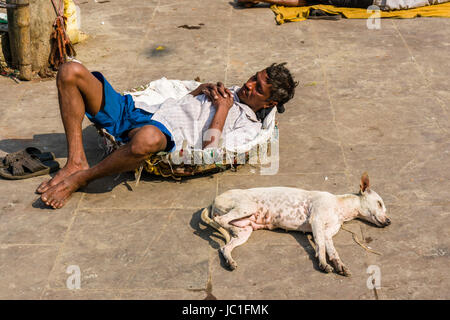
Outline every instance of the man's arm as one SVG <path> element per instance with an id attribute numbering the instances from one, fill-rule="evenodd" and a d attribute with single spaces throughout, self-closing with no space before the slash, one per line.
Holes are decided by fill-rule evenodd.
<path id="1" fill-rule="evenodd" d="M 203 149 L 208 148 L 214 147 L 218 147 L 219 140 L 230 108 L 233 106 L 234 100 L 233 95 L 229 89 L 225 88 L 222 83 L 218 83 L 218 86 L 202 92 L 209 97 L 213 104 L 216 109 L 216 112 L 211 123 L 209 128 L 206 133 L 203 142 Z"/>

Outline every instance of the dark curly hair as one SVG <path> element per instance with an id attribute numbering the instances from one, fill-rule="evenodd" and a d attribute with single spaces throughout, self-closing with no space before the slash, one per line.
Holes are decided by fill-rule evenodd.
<path id="1" fill-rule="evenodd" d="M 298 82 L 295 82 L 289 70 L 285 66 L 287 62 L 283 62 L 278 64 L 274 63 L 270 66 L 266 68 L 266 70 L 268 77 L 268 82 L 271 86 L 271 94 L 269 100 L 278 102 L 276 106 L 278 113 L 282 113 L 285 111 L 284 104 L 288 102 L 291 98 L 292 99 L 295 93 L 295 88 L 298 84 Z M 269 114 L 272 108 L 268 108 L 266 109 L 262 109 L 257 112 L 258 119 L 263 120 L 267 114 Z"/>
<path id="2" fill-rule="evenodd" d="M 285 66 L 286 62 L 278 64 L 274 63 L 266 69 L 268 77 L 268 83 L 272 85 L 271 91 L 271 95 L 269 99 L 277 102 L 277 109 L 279 113 L 283 113 L 285 111 L 284 104 L 288 102 L 291 98 L 292 99 L 295 93 L 295 88 L 298 84 L 298 82 L 295 82 L 289 70 Z"/>

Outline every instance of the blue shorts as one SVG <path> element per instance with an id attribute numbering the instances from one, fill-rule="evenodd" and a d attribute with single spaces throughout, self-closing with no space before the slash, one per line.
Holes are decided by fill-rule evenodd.
<path id="1" fill-rule="evenodd" d="M 104 95 L 105 103 L 103 108 L 94 116 L 86 112 L 86 115 L 90 121 L 102 127 L 110 134 L 115 137 L 116 141 L 125 143 L 130 140 L 128 134 L 130 130 L 147 125 L 152 125 L 156 127 L 166 136 L 167 142 L 166 149 L 163 151 L 170 152 L 175 148 L 175 144 L 173 140 L 172 135 L 168 129 L 161 123 L 151 119 L 153 114 L 141 109 L 135 107 L 135 105 L 131 95 L 122 95 L 114 90 L 109 83 L 100 72 L 91 72 L 95 77 L 103 83 Z"/>

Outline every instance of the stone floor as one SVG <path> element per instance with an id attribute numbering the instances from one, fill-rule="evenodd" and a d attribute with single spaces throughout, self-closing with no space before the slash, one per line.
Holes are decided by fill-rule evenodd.
<path id="1" fill-rule="evenodd" d="M 309 21 L 276 25 L 272 11 L 266 7 L 238 10 L 227 0 L 114 0 L 103 2 L 81 1 L 82 28 L 91 38 L 76 46 L 78 57 L 89 69 L 103 72 L 117 90 L 125 90 L 161 77 L 223 82 L 227 85 L 242 84 L 250 75 L 274 62 L 286 62 L 301 84 L 284 114 L 278 116 L 280 131 L 280 165 L 277 175 L 263 175 L 247 165 L 236 172 L 228 172 L 176 182 L 146 176 L 137 188 L 129 175 L 108 177 L 95 182 L 73 196 L 64 208 L 56 211 L 44 207 L 33 190 L 46 176 L 20 181 L 0 180 L 0 299 L 203 299 L 208 296 L 225 299 L 450 299 L 450 258 L 450 136 L 448 76 L 450 72 L 450 19 L 426 18 L 399 20 L 381 20 L 381 30 L 368 30 L 365 20 Z M 357 245 L 349 232 L 341 230 L 335 238 L 336 248 L 353 275 L 349 278 L 319 272 L 313 250 L 304 234 L 259 231 L 243 246 L 233 251 L 239 266 L 233 273 L 225 269 L 217 251 L 223 240 L 212 230 L 199 223 L 199 214 L 219 193 L 232 188 L 280 185 L 345 193 L 358 191 L 360 174 L 369 171 L 373 188 L 383 197 L 393 222 L 391 226 L 381 229 L 359 221 L 350 222 L 346 226 L 369 246 L 383 255 L 375 255 Z M 34 146 L 53 151 L 62 165 L 66 156 L 64 132 L 59 116 L 57 94 L 54 80 L 16 84 L 3 76 L 0 80 L 0 156 L 27 146 Z M 96 133 L 85 120 L 84 139 L 90 164 L 98 161 L 100 156 Z M 381 274 L 381 289 L 374 290 L 367 287 L 369 265 L 379 266 Z M 81 273 L 81 289 L 69 290 L 70 266 L 78 266 Z M 200 25 L 201 29 L 183 29 L 178 25 Z"/>

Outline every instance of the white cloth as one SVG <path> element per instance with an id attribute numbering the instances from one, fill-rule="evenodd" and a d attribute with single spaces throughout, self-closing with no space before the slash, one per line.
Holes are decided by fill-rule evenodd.
<path id="1" fill-rule="evenodd" d="M 152 82 L 146 90 L 138 92 L 127 92 L 133 96 L 135 106 L 153 114 L 152 119 L 161 123 L 170 131 L 175 143 L 175 151 L 185 148 L 198 150 L 202 150 L 203 138 L 205 133 L 209 128 L 215 113 L 215 108 L 205 95 L 193 96 L 188 93 L 195 89 L 200 83 L 193 81 L 168 80 L 163 78 Z M 262 123 L 257 119 L 256 115 L 250 107 L 240 102 L 237 93 L 239 87 L 235 86 L 230 89 L 234 96 L 234 104 L 230 109 L 223 128 L 219 146 L 229 150 L 235 150 L 239 146 L 247 144 L 257 137 L 262 127 Z"/>
<path id="2" fill-rule="evenodd" d="M 442 3 L 449 2 L 449 0 L 374 0 L 373 4 L 379 7 L 383 10 L 387 11 L 392 10 L 398 10 L 409 9 L 426 6 L 430 5 L 434 5 Z"/>

